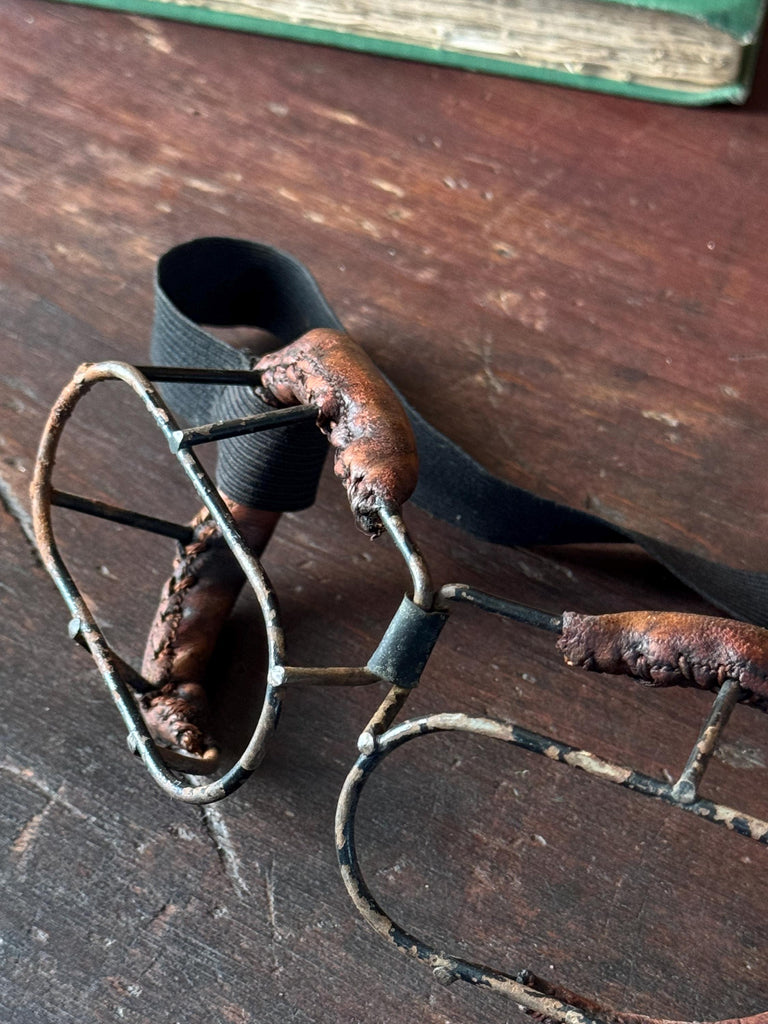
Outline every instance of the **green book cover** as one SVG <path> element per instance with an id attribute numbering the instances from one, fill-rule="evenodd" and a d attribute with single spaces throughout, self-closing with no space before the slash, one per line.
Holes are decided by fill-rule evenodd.
<path id="1" fill-rule="evenodd" d="M 507 3 L 496 0 L 437 0 L 415 4 L 411 0 L 304 3 L 300 0 L 62 0 L 130 12 L 344 48 L 396 58 L 415 60 L 664 102 L 694 105 L 745 101 L 751 87 L 764 19 L 766 0 L 520 0 Z"/>

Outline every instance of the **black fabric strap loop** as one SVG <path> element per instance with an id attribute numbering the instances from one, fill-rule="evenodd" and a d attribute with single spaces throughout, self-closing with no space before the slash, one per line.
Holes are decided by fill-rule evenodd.
<path id="1" fill-rule="evenodd" d="M 308 270 L 291 255 L 259 243 L 227 238 L 202 238 L 174 247 L 159 260 L 156 282 L 156 309 L 150 358 L 157 364 L 235 369 L 249 366 L 249 357 L 205 330 L 203 326 L 248 326 L 268 331 L 283 346 L 317 326 L 343 329 Z M 623 530 L 591 514 L 537 496 L 494 476 L 429 424 L 400 396 L 413 425 L 419 450 L 420 480 L 412 501 L 422 509 L 484 540 L 509 546 L 547 545 L 589 542 L 635 542 L 700 595 L 733 616 L 768 626 L 768 575 L 730 568 L 635 532 Z M 306 507 L 313 501 L 326 447 L 324 439 L 310 422 L 220 443 L 218 481 L 225 494 L 252 507 L 288 511 Z M 163 387 L 166 400 L 183 421 L 199 423 L 256 413 L 265 407 L 250 389 L 170 384 Z"/>
<path id="2" fill-rule="evenodd" d="M 308 271 L 297 260 L 270 247 L 233 239 L 211 238 L 192 241 L 170 250 L 159 260 L 156 278 L 155 318 L 150 352 L 152 361 L 159 365 L 230 369 L 249 368 L 250 356 L 214 336 L 200 325 L 257 328 L 275 336 L 278 348 L 316 326 L 342 328 Z M 218 453 L 217 483 L 225 495 L 247 506 L 276 511 L 296 511 L 312 505 L 327 449 L 325 438 L 310 421 L 220 442 Z M 165 384 L 161 391 L 174 412 L 187 424 L 199 424 L 255 414 L 270 409 L 250 388 Z"/>

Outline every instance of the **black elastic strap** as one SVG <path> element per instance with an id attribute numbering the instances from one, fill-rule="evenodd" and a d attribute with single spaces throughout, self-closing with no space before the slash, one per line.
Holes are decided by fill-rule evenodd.
<path id="1" fill-rule="evenodd" d="M 276 337 L 278 348 L 316 326 L 341 327 L 308 272 L 297 261 L 268 247 L 236 240 L 211 238 L 194 241 L 170 250 L 158 261 L 151 359 L 155 364 L 239 370 L 251 366 L 251 357 L 204 330 L 202 324 L 219 327 L 249 326 L 268 332 Z M 297 511 L 313 503 L 327 448 L 326 440 L 310 420 L 295 425 L 221 441 L 218 448 L 217 483 L 226 496 L 250 507 L 279 511 Z M 164 384 L 161 391 L 173 410 L 184 423 L 196 425 L 252 415 L 270 409 L 247 387 Z"/>
<path id="2" fill-rule="evenodd" d="M 204 237 L 171 249 L 159 260 L 156 283 L 156 313 L 150 357 L 158 364 L 233 369 L 250 365 L 249 357 L 205 330 L 202 325 L 255 327 L 272 333 L 283 346 L 316 326 L 343 329 L 308 270 L 294 257 L 266 245 L 234 239 Z M 419 449 L 420 480 L 412 501 L 422 509 L 482 539 L 509 546 L 522 546 L 593 542 L 635 542 L 706 599 L 736 617 L 768 626 L 768 575 L 729 568 L 633 531 L 623 530 L 591 514 L 537 496 L 496 477 L 430 425 L 400 396 L 412 423 Z M 326 447 L 325 441 L 311 422 L 221 442 L 217 472 L 219 484 L 226 495 L 253 507 L 288 511 L 305 507 L 313 501 Z M 250 389 L 164 385 L 164 395 L 180 418 L 197 424 L 254 413 L 264 406 Z"/>

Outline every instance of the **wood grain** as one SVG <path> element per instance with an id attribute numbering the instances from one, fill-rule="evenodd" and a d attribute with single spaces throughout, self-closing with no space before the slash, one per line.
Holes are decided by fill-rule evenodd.
<path id="1" fill-rule="evenodd" d="M 202 813 L 160 797 L 126 750 L 118 719 L 84 654 L 65 639 L 66 612 L 27 542 L 27 488 L 38 435 L 51 402 L 80 360 L 146 359 L 154 260 L 172 244 L 203 234 L 250 236 L 295 252 L 315 273 L 346 326 L 422 413 L 486 464 L 519 484 L 733 565 L 768 569 L 763 545 L 768 483 L 761 470 L 767 405 L 764 168 L 768 154 L 765 75 L 747 108 L 700 111 L 663 107 L 75 7 L 9 0 L 0 9 L 0 283 L 2 555 L 2 876 L 0 1006 L 6 1024 L 94 1020 L 355 1024 L 371 1020 L 433 1024 L 519 1019 L 515 1007 L 455 986 L 444 990 L 386 946 L 357 919 L 336 873 L 332 837 L 334 802 L 378 693 L 304 691 L 292 698 L 261 774 L 233 800 Z M 768 1007 L 764 850 L 744 840 L 526 755 L 460 738 L 429 738 L 394 756 L 366 793 L 359 830 L 371 884 L 398 921 L 451 949 L 514 969 L 525 968 L 642 1012 L 710 1019 Z M 454 615 L 408 711 L 459 710 L 505 716 L 653 772 L 679 770 L 709 704 L 705 693 L 642 692 L 567 672 L 547 637 L 464 610 Z M 300 664 L 364 664 L 407 585 L 397 554 L 357 533 L 329 469 L 315 509 L 283 519 L 265 560 L 281 599 L 291 659 Z M 553 611 L 711 610 L 634 550 L 499 551 L 412 511 L 407 515 L 438 580 L 462 580 Z M 192 515 L 196 504 L 136 406 L 116 388 L 94 396 L 61 455 L 60 485 L 176 518 Z M 137 660 L 173 545 L 103 524 L 83 525 L 59 513 L 60 540 L 89 598 L 124 657 Z M 219 722 L 231 757 L 257 710 L 261 653 L 254 600 L 240 602 L 215 662 Z M 768 816 L 765 721 L 739 707 L 707 782 L 707 794 Z"/>

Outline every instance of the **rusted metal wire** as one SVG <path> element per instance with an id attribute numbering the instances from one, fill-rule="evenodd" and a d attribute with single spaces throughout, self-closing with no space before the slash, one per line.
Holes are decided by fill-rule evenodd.
<path id="1" fill-rule="evenodd" d="M 38 546 L 45 564 L 77 625 L 74 637 L 88 648 L 128 730 L 128 746 L 141 758 L 152 778 L 167 794 L 190 803 L 205 803 L 221 799 L 235 791 L 253 772 L 263 757 L 266 745 L 277 724 L 281 706 L 280 684 L 285 663 L 285 643 L 274 592 L 260 562 L 251 553 L 206 471 L 190 448 L 176 446 L 175 456 L 231 548 L 256 595 L 265 625 L 269 667 L 262 711 L 248 745 L 234 766 L 218 779 L 200 786 L 171 771 L 162 761 L 137 708 L 124 663 L 115 655 L 65 564 L 54 538 L 51 511 L 58 493 L 52 485 L 52 475 L 61 434 L 79 401 L 100 381 L 121 380 L 137 394 L 172 448 L 179 427 L 148 376 L 125 362 L 82 364 L 60 395 L 49 416 L 42 436 L 31 490 L 33 519 Z M 188 528 L 78 497 L 65 507 L 168 535 L 169 531 L 180 540 Z M 242 374 L 172 370 L 166 375 L 174 380 L 242 384 Z M 162 373 L 154 375 L 155 380 L 163 379 Z"/>
<path id="2" fill-rule="evenodd" d="M 389 691 L 359 737 L 359 756 L 341 790 L 336 816 L 336 842 L 341 873 L 352 900 L 365 920 L 397 949 L 431 967 L 436 980 L 446 985 L 457 980 L 501 992 L 539 1019 L 571 1024 L 659 1024 L 651 1018 L 614 1012 L 523 971 L 513 975 L 447 955 L 403 930 L 378 904 L 362 876 L 355 845 L 355 817 L 361 792 L 376 767 L 401 745 L 429 734 L 458 731 L 503 741 L 682 810 L 768 846 L 768 822 L 699 796 L 701 781 L 730 714 L 745 694 L 739 678 L 724 678 L 684 768 L 674 782 L 658 779 L 513 723 L 461 714 L 434 714 L 394 724 L 423 671 L 453 607 L 462 604 L 556 634 L 563 632 L 564 618 L 512 602 L 465 584 L 446 584 L 435 591 L 427 565 L 397 511 L 383 506 L 378 511 L 383 525 L 404 560 L 413 585 L 365 667 L 301 667 L 288 664 L 275 593 L 260 562 L 249 549 L 219 493 L 193 451 L 197 445 L 272 427 L 316 415 L 314 407 L 293 408 L 181 430 L 154 386 L 155 381 L 241 386 L 258 384 L 259 376 L 255 371 L 222 371 L 168 367 L 136 367 L 120 362 L 83 364 L 63 391 L 49 417 L 41 442 L 32 486 L 33 518 L 41 555 L 70 612 L 70 636 L 89 650 L 127 727 L 129 746 L 140 756 L 153 779 L 168 794 L 188 802 L 203 803 L 220 799 L 235 791 L 256 768 L 277 725 L 284 695 L 291 686 L 312 685 L 354 686 L 389 682 Z M 120 380 L 136 393 L 155 422 L 240 565 L 256 595 L 266 629 L 268 664 L 266 690 L 261 714 L 248 745 L 236 764 L 219 778 L 205 784 L 195 784 L 163 764 L 133 698 L 153 687 L 112 649 L 69 572 L 53 537 L 52 507 L 67 509 L 189 542 L 191 527 L 55 489 L 52 477 L 60 435 L 78 403 L 99 381 Z M 768 1024 L 768 1013 L 742 1019 L 741 1024 Z"/>
<path id="3" fill-rule="evenodd" d="M 612 1011 L 585 997 L 540 981 L 523 969 L 513 975 L 453 956 L 406 931 L 382 909 L 367 884 L 361 870 L 356 848 L 355 819 L 361 793 L 373 772 L 387 756 L 407 742 L 439 732 L 460 732 L 503 741 L 553 761 L 580 769 L 591 776 L 667 803 L 768 845 L 768 823 L 731 808 L 678 792 L 680 781 L 671 784 L 601 758 L 586 750 L 573 747 L 549 736 L 533 732 L 512 723 L 460 714 L 443 713 L 407 720 L 376 736 L 375 746 L 364 750 L 348 775 L 338 800 L 335 829 L 338 860 L 343 881 L 355 906 L 368 924 L 397 950 L 431 967 L 435 980 L 444 985 L 459 980 L 506 995 L 518 1005 L 543 1020 L 571 1024 L 669 1024 L 651 1017 Z M 759 1014 L 731 1024 L 768 1024 L 768 1014 Z M 711 736 L 713 713 L 705 726 L 695 750 Z M 730 688 L 714 712 L 720 717 L 725 703 L 732 699 Z"/>

